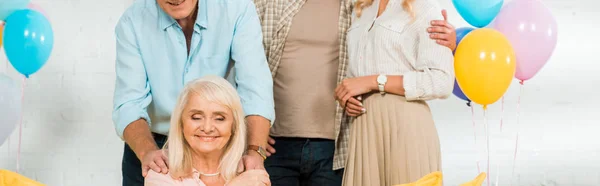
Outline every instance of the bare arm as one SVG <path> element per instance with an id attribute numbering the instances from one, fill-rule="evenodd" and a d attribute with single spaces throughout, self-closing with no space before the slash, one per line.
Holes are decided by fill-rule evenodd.
<path id="1" fill-rule="evenodd" d="M 262 147 L 266 147 L 267 145 L 267 140 L 269 136 L 270 128 L 270 121 L 265 118 L 261 116 L 253 116 L 255 115 L 246 117 L 248 128 L 248 144 L 251 145 L 257 145 Z M 251 151 L 252 152 L 256 153 L 257 152 Z"/>
<path id="2" fill-rule="evenodd" d="M 147 109 L 148 105 L 152 102 L 152 96 L 151 91 L 142 57 L 139 51 L 139 47 L 136 42 L 137 38 L 133 25 L 133 21 L 126 15 L 119 20 L 115 30 L 117 52 L 116 53 L 116 79 L 114 96 L 113 120 L 118 136 L 128 144 L 141 162 L 142 166 L 142 173 L 145 177 L 148 170 L 152 169 L 157 172 L 167 173 L 166 158 L 157 147 L 152 136 L 149 128 L 150 118 Z"/>
<path id="3" fill-rule="evenodd" d="M 142 160 L 146 153 L 152 151 L 160 149 L 156 144 L 151 133 L 148 123 L 144 119 L 140 119 L 133 122 L 125 128 L 124 133 L 124 137 L 123 135 L 125 141 L 136 154 L 137 158 Z"/>

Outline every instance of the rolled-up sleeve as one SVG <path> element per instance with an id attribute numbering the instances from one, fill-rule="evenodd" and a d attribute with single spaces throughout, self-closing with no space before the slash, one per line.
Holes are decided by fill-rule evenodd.
<path id="1" fill-rule="evenodd" d="M 272 125 L 275 119 L 274 103 L 273 96 L 273 80 L 267 62 L 262 41 L 262 37 L 260 21 L 258 17 L 254 3 L 249 0 L 243 0 L 246 5 L 236 22 L 236 26 L 233 38 L 231 55 L 235 63 L 236 81 L 238 92 L 240 95 L 244 110 L 247 115 L 258 115 L 270 120 Z"/>
<path id="2" fill-rule="evenodd" d="M 116 132 L 121 139 L 123 139 L 123 133 L 125 128 L 131 123 L 139 119 L 144 119 L 149 123 L 151 122 L 147 110 L 152 98 L 145 68 L 139 50 L 137 43 L 132 20 L 125 15 L 119 21 L 115 29 L 116 43 L 116 81 L 115 85 L 112 117 Z"/>
<path id="3" fill-rule="evenodd" d="M 419 25 L 418 44 L 415 45 L 416 47 L 417 54 L 415 70 L 405 74 L 403 78 L 403 82 L 405 91 L 405 97 L 409 100 L 421 100 L 444 99 L 448 97 L 452 92 L 454 79 L 454 68 L 452 51 L 447 47 L 437 44 L 435 40 L 430 38 L 426 30 L 431 20 L 444 20 L 437 8 L 432 8 L 423 19 L 419 21 Z"/>

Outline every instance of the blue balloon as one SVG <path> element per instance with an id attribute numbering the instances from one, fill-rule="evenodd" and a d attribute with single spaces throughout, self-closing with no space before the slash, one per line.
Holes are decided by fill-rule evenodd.
<path id="1" fill-rule="evenodd" d="M 463 27 L 455 30 L 457 39 L 456 40 L 456 45 L 458 46 L 462 39 L 469 33 L 475 29 L 473 28 L 467 27 Z M 454 85 L 453 94 L 459 98 L 468 102 L 467 105 L 470 106 L 470 104 L 471 100 L 466 96 L 460 88 L 456 80 L 455 79 Z"/>
<path id="2" fill-rule="evenodd" d="M 458 12 L 463 18 L 466 21 L 471 25 L 475 27 L 480 28 L 484 27 L 493 21 L 498 14 L 502 7 L 504 0 L 452 0 L 453 4 L 455 8 L 456 8 Z"/>
<path id="3" fill-rule="evenodd" d="M 6 18 L 14 12 L 18 10 L 24 9 L 27 8 L 28 3 L 29 5 L 30 0 L 0 0 L 0 20 L 6 20 Z"/>
<path id="4" fill-rule="evenodd" d="M 34 10 L 25 9 L 14 12 L 6 20 L 3 37 L 4 43 L 4 49 L 7 57 L 12 66 L 19 72 L 27 77 L 32 74 L 36 73 L 47 62 L 53 48 L 54 36 L 51 25 L 45 16 L 41 13 Z"/>
<path id="5" fill-rule="evenodd" d="M 462 27 L 455 30 L 456 36 L 456 46 L 458 46 L 461 40 L 469 33 L 474 30 L 474 28 L 466 27 Z M 453 55 L 454 53 L 456 51 L 453 51 Z"/>

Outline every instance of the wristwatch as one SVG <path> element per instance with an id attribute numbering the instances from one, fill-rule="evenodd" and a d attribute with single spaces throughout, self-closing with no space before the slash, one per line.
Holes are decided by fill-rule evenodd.
<path id="1" fill-rule="evenodd" d="M 248 150 L 253 150 L 257 152 L 258 152 L 259 155 L 264 159 L 268 158 L 267 157 L 266 152 L 261 146 L 252 145 L 249 145 L 248 148 Z"/>
<path id="2" fill-rule="evenodd" d="M 387 82 L 387 76 L 382 74 L 380 74 L 377 78 L 378 87 L 381 94 L 384 94 L 385 92 L 385 88 L 384 90 L 385 85 Z"/>

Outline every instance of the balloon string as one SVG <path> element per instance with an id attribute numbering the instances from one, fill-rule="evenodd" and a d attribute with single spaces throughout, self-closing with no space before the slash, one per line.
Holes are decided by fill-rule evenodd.
<path id="1" fill-rule="evenodd" d="M 11 141 L 10 138 L 10 134 L 7 139 L 8 155 L 7 157 L 10 157 L 11 153 L 11 149 L 10 145 Z"/>
<path id="2" fill-rule="evenodd" d="M 504 108 L 504 97 L 505 99 L 504 95 L 502 98 L 501 105 L 501 115 L 502 113 L 500 120 L 500 130 L 502 133 L 503 124 Z"/>
<path id="3" fill-rule="evenodd" d="M 473 106 L 470 106 L 472 115 L 472 122 L 474 138 L 475 147 L 475 151 L 476 153 L 478 149 L 477 146 L 477 136 L 476 132 L 475 117 L 474 110 Z M 481 172 L 480 167 L 480 163 L 478 155 L 476 155 L 476 162 L 478 174 L 482 173 Z"/>
<path id="4" fill-rule="evenodd" d="M 484 108 L 484 113 L 483 111 L 484 119 L 484 123 L 485 131 L 487 146 L 487 174 L 490 175 L 490 147 L 489 134 L 489 130 L 487 120 L 487 110 L 488 109 Z M 490 181 L 489 177 L 491 176 L 486 176 L 487 181 L 487 185 L 490 186 Z"/>
<path id="5" fill-rule="evenodd" d="M 519 138 L 520 128 L 521 130 L 519 118 L 520 116 L 520 107 L 521 99 L 523 92 L 523 85 L 524 83 L 522 79 L 519 83 L 520 83 L 520 92 L 518 97 L 517 106 L 517 119 L 516 117 L 517 122 L 517 126 L 518 128 L 515 143 L 515 147 L 513 157 L 512 175 L 511 178 L 511 185 L 514 183 L 512 182 L 514 177 L 516 164 L 516 159 L 518 150 Z"/>
<path id="6" fill-rule="evenodd" d="M 505 99 L 504 95 L 502 98 L 501 105 L 501 110 L 500 127 L 500 131 L 502 134 L 504 111 L 504 97 Z M 501 161 L 497 161 L 496 166 L 496 180 L 495 185 L 498 186 L 499 184 L 499 179 L 500 171 L 499 166 L 500 162 Z M 496 151 L 496 157 L 500 157 L 498 151 Z M 500 159 L 498 158 L 497 158 L 497 160 Z M 499 149 L 495 149 L 497 150 Z"/>
<path id="7" fill-rule="evenodd" d="M 19 130 L 17 155 L 16 168 L 16 172 L 18 173 L 20 169 L 20 165 L 21 149 L 22 130 L 23 117 L 24 113 L 23 112 L 24 102 L 25 84 L 26 81 L 24 80 L 27 78 L 23 78 L 22 81 L 22 86 L 21 105 L 21 114 L 19 124 Z"/>

